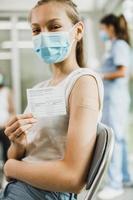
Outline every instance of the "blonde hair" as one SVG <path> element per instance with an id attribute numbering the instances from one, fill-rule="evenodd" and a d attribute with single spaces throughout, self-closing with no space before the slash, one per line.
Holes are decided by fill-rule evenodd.
<path id="1" fill-rule="evenodd" d="M 72 22 L 73 24 L 74 25 L 80 21 L 81 21 L 80 16 L 77 9 L 77 5 L 71 0 L 39 0 L 36 5 L 35 5 L 33 9 L 43 5 L 50 2 L 58 2 L 64 4 L 65 8 L 66 6 L 66 11 L 68 16 Z M 84 54 L 83 41 L 83 37 L 81 40 L 77 42 L 76 51 L 76 58 L 77 62 L 80 67 L 84 67 L 85 66 L 84 59 Z M 29 21 L 31 21 L 32 13 L 32 9 L 29 16 Z"/>

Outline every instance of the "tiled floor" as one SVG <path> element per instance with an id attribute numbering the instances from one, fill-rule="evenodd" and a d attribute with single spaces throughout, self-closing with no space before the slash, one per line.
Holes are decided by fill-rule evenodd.
<path id="1" fill-rule="evenodd" d="M 131 189 L 126 189 L 124 195 L 120 196 L 121 197 L 114 199 L 117 200 L 133 200 L 133 188 Z M 97 198 L 97 200 L 98 200 L 98 199 Z"/>
<path id="2" fill-rule="evenodd" d="M 126 189 L 124 195 L 118 197 L 118 198 L 112 200 L 133 200 L 133 188 L 131 189 Z M 83 194 L 79 196 L 78 200 L 84 200 L 84 194 Z M 95 200 L 99 200 L 97 197 Z"/>

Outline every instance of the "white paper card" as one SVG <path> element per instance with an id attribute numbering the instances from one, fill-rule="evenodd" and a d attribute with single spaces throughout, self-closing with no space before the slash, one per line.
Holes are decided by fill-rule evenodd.
<path id="1" fill-rule="evenodd" d="M 35 117 L 39 118 L 44 117 L 48 117 L 60 115 L 64 115 L 66 114 L 66 110 L 65 99 L 64 91 L 63 89 L 58 87 L 59 88 L 51 87 L 46 87 L 48 88 L 31 89 L 27 89 L 27 95 L 28 105 L 31 112 Z"/>

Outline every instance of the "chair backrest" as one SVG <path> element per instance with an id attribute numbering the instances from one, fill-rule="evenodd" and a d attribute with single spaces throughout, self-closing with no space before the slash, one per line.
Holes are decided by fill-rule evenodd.
<path id="1" fill-rule="evenodd" d="M 97 132 L 97 136 L 96 141 L 94 152 L 91 164 L 87 178 L 86 189 L 86 195 L 84 200 L 91 200 L 95 198 L 97 190 L 98 190 L 100 186 L 106 172 L 109 164 L 111 160 L 112 155 L 114 146 L 114 135 L 112 129 L 100 123 L 101 124 L 98 124 Z"/>

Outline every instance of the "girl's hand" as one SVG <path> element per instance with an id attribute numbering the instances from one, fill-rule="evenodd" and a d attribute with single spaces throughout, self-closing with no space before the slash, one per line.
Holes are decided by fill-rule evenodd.
<path id="1" fill-rule="evenodd" d="M 37 119 L 32 116 L 34 115 L 30 114 L 21 114 L 23 115 L 18 115 L 14 117 L 10 120 L 6 126 L 5 133 L 6 135 L 9 139 L 14 145 L 15 146 L 24 149 L 26 148 L 26 134 L 27 130 L 29 130 L 33 125 L 33 124 L 37 122 Z"/>

